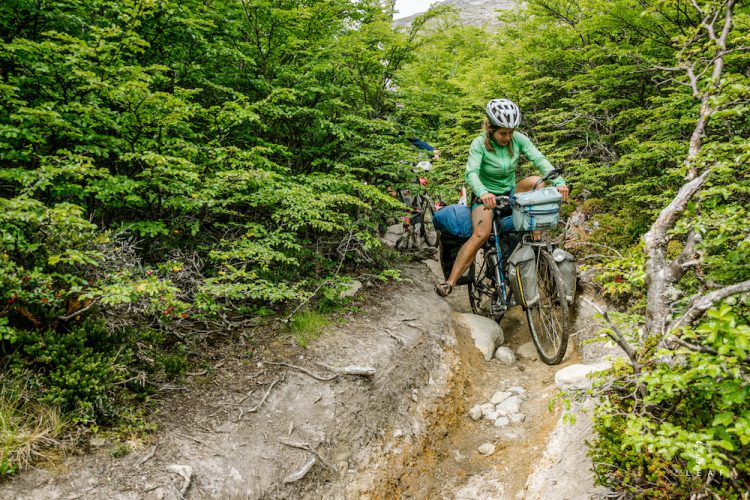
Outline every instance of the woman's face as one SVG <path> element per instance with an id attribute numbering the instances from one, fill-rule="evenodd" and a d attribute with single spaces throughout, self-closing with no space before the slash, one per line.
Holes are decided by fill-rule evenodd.
<path id="1" fill-rule="evenodd" d="M 514 129 L 508 128 L 499 128 L 493 132 L 492 136 L 495 141 L 502 146 L 507 146 L 511 140 Z"/>

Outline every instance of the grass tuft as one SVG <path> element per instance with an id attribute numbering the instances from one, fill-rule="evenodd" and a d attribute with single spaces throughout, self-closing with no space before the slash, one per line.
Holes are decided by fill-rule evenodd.
<path id="1" fill-rule="evenodd" d="M 5 380 L 1 380 L 3 384 L 0 388 L 0 478 L 11 476 L 28 467 L 31 462 L 48 458 L 44 451 L 55 448 L 59 448 L 61 444 L 57 439 L 61 434 L 65 426 L 64 420 L 57 409 L 42 404 L 28 399 L 25 391 L 20 384 L 9 383 Z"/>
<path id="2" fill-rule="evenodd" d="M 289 326 L 293 336 L 299 345 L 306 349 L 310 342 L 320 337 L 331 322 L 325 315 L 314 311 L 306 311 L 295 314 L 292 318 Z"/>

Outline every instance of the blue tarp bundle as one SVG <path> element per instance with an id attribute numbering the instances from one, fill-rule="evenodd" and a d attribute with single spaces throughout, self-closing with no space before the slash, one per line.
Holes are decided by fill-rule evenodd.
<path id="1" fill-rule="evenodd" d="M 411 144 L 420 149 L 423 149 L 429 151 L 434 151 L 435 148 L 425 141 L 415 137 L 410 137 L 406 139 L 411 143 Z"/>
<path id="2" fill-rule="evenodd" d="M 444 233 L 447 233 L 462 238 L 469 238 L 472 233 L 472 228 L 471 211 L 466 205 L 454 204 L 442 208 L 435 213 L 433 217 L 433 224 L 436 229 Z"/>

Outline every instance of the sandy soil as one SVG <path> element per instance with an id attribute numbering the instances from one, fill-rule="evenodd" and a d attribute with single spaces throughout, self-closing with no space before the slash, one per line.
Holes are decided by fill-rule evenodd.
<path id="1" fill-rule="evenodd" d="M 435 277 L 423 262 L 405 267 L 401 284 L 362 290 L 363 307 L 306 349 L 296 346 L 290 337 L 263 329 L 231 333 L 232 341 L 211 351 L 209 373 L 191 377 L 185 385 L 165 395 L 158 419 L 160 429 L 150 442 L 131 443 L 135 451 L 121 458 L 112 457 L 113 444 L 105 442 L 87 454 L 69 457 L 54 466 L 30 471 L 0 487 L 0 498 L 121 498 L 126 499 L 233 498 L 516 498 L 543 451 L 549 434 L 559 415 L 552 401 L 557 392 L 553 380 L 557 367 L 548 367 L 540 361 L 523 360 L 510 368 L 495 361 L 485 362 L 466 331 L 456 326 L 455 315 L 469 310 L 464 286 L 445 301 L 431 291 Z M 526 421 L 499 430 L 486 420 L 472 421 L 466 412 L 474 405 L 488 401 L 495 392 L 513 386 L 522 386 L 529 396 L 522 406 Z M 514 349 L 531 340 L 520 308 L 502 319 L 507 345 Z M 337 374 L 329 369 L 354 366 L 376 369 L 373 377 L 341 374 L 330 380 L 320 380 Z M 477 447 L 491 441 L 497 448 L 492 456 L 479 455 Z M 561 367 L 578 359 L 573 351 Z"/>

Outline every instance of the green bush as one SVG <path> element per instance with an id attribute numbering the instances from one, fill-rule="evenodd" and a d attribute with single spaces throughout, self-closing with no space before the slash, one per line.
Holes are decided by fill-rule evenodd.
<path id="1" fill-rule="evenodd" d="M 65 332 L 22 330 L 18 332 L 15 342 L 6 346 L 5 369 L 28 382 L 30 391 L 41 401 L 58 408 L 70 417 L 72 422 L 95 428 L 99 425 L 115 425 L 123 421 L 129 421 L 139 405 L 147 401 L 152 383 L 180 376 L 185 370 L 186 351 L 182 343 L 170 348 L 162 335 L 147 329 L 126 328 L 114 331 L 107 329 L 102 321 L 88 320 Z"/>
<path id="2" fill-rule="evenodd" d="M 727 304 L 709 311 L 706 320 L 682 337 L 687 343 L 703 346 L 702 350 L 682 348 L 660 350 L 638 379 L 644 393 L 632 393 L 632 379 L 626 368 L 612 374 L 615 379 L 615 390 L 607 392 L 597 411 L 595 422 L 596 436 L 592 450 L 592 456 L 598 477 L 603 484 L 642 498 L 663 498 L 686 497 L 696 491 L 709 491 L 723 498 L 743 498 L 750 478 L 750 465 L 747 460 L 747 451 L 750 444 L 750 362 L 750 301 L 741 301 L 732 306 Z"/>

